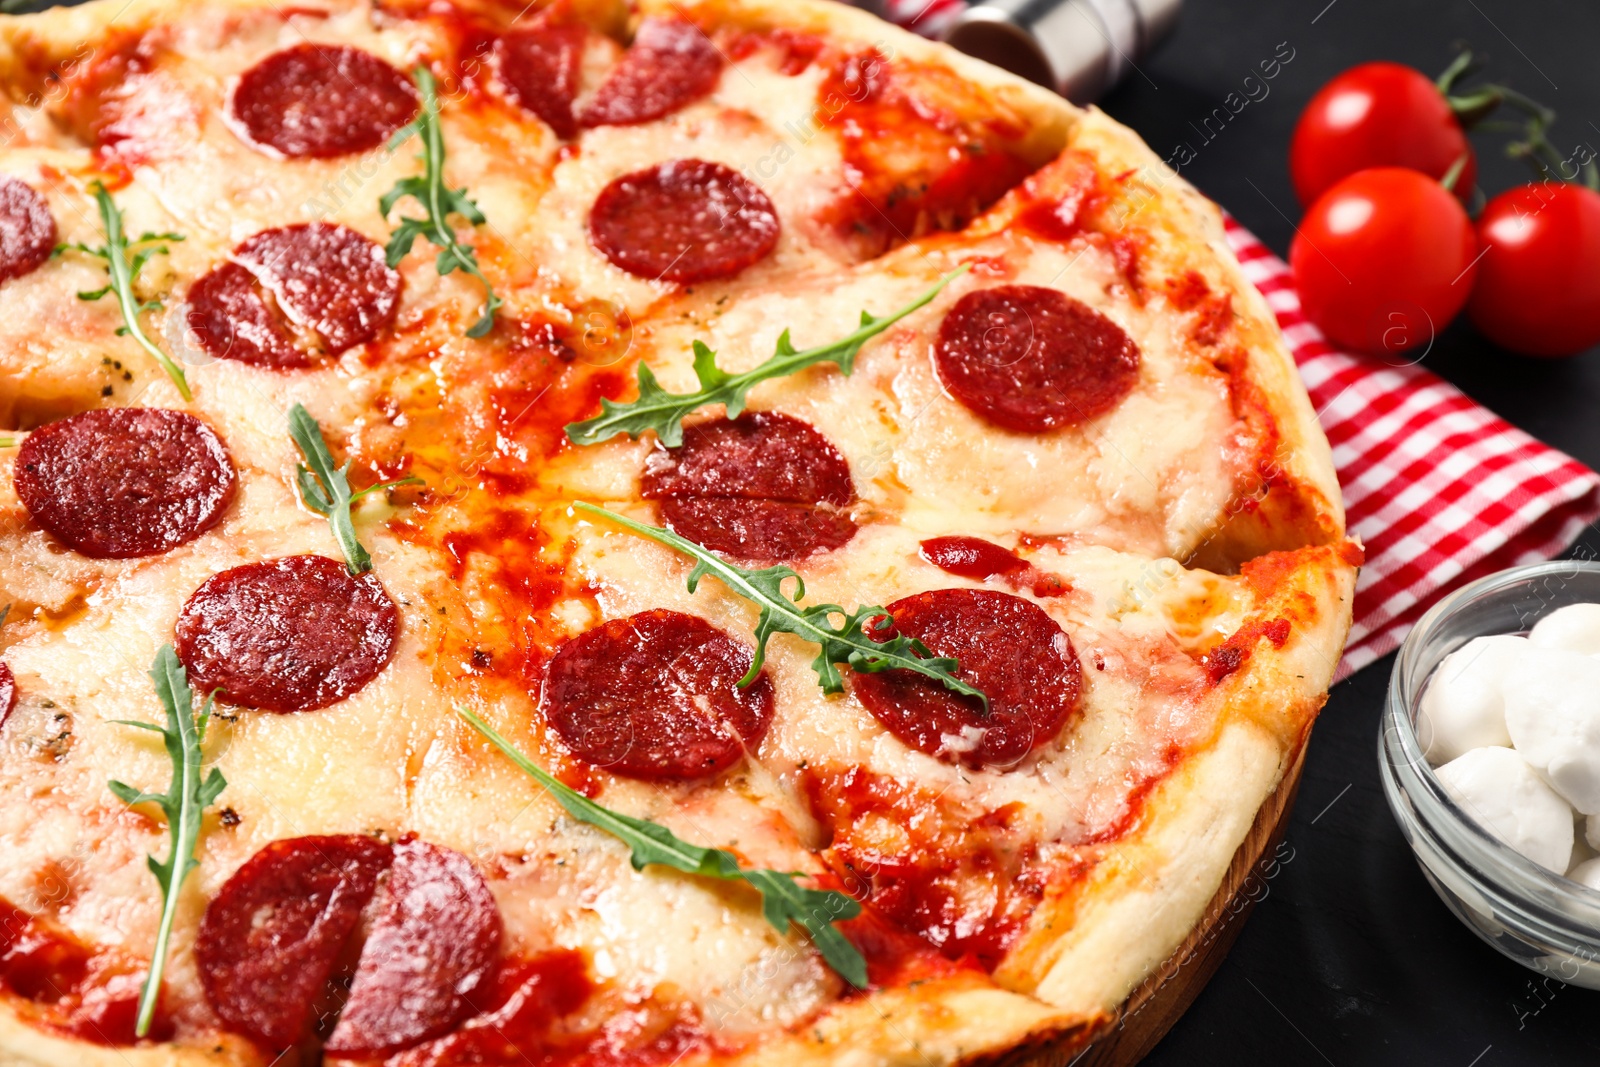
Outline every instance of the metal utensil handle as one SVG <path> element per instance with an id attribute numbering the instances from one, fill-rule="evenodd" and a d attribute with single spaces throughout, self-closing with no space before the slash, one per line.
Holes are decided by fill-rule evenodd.
<path id="1" fill-rule="evenodd" d="M 987 0 L 964 9 L 946 30 L 942 38 L 953 47 L 1046 86 L 1079 103 L 1090 103 L 1108 91 L 1170 30 L 1183 0 Z"/>

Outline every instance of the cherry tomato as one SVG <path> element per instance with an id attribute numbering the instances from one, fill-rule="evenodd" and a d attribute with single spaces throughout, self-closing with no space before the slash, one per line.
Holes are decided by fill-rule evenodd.
<path id="1" fill-rule="evenodd" d="M 1484 335 L 1513 352 L 1542 357 L 1561 357 L 1578 353 L 1600 342 L 1600 194 L 1581 186 L 1553 181 L 1512 188 L 1491 200 L 1477 222 L 1478 239 L 1485 250 L 1468 310 L 1470 318 Z"/>
<path id="2" fill-rule="evenodd" d="M 1469 200 L 1475 179 L 1475 160 L 1463 130 L 1450 105 L 1433 81 L 1413 68 L 1390 62 L 1372 62 L 1353 67 L 1334 78 L 1314 96 L 1297 121 L 1290 148 L 1291 178 L 1302 205 L 1310 205 L 1337 181 L 1362 169 L 1387 166 L 1405 167 L 1441 180 L 1464 153 L 1468 161 L 1453 187 L 1461 199 Z"/>
<path id="3" fill-rule="evenodd" d="M 1426 344 L 1457 315 L 1471 294 L 1478 248 L 1472 225 L 1460 203 L 1438 183 L 1417 171 L 1387 167 L 1361 171 L 1336 184 L 1309 208 L 1291 248 L 1290 261 L 1306 315 L 1335 343 L 1346 348 L 1374 354 L 1389 354 Z"/>

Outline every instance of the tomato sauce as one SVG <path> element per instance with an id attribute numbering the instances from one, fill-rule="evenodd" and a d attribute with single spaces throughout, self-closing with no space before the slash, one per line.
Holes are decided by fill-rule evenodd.
<path id="1" fill-rule="evenodd" d="M 1019 844 L 1011 826 L 1021 809 L 1013 804 L 977 817 L 912 784 L 856 767 L 842 772 L 806 772 L 803 785 L 813 813 L 834 835 L 824 856 L 848 887 L 890 923 L 921 938 L 949 959 L 992 969 L 996 966 L 1043 895 L 1047 874 L 1032 843 Z"/>
<path id="2" fill-rule="evenodd" d="M 1220 645 L 1203 654 L 1199 661 L 1206 669 L 1209 682 L 1215 686 L 1242 666 L 1259 640 L 1265 638 L 1276 648 L 1282 648 L 1292 630 L 1289 619 L 1279 617 L 1271 620 L 1250 619 Z"/>
<path id="3" fill-rule="evenodd" d="M 0 897 L 0 988 L 30 1002 L 37 1014 L 32 1020 L 42 1027 L 102 1046 L 123 1046 L 136 1044 L 135 1028 L 143 971 L 119 954 L 95 948 L 40 917 L 32 916 Z M 171 1021 L 159 1010 L 149 1036 L 154 1040 L 167 1040 L 173 1033 Z"/>
<path id="4" fill-rule="evenodd" d="M 386 525 L 402 542 L 439 553 L 445 577 L 425 590 L 430 664 L 440 685 L 500 683 L 494 690 L 517 701 L 537 698 L 545 662 L 572 623 L 572 614 L 552 612 L 559 604 L 587 602 L 592 617 L 599 617 L 594 591 L 569 570 L 576 544 L 553 535 L 543 524 L 544 511 L 554 503 L 539 481 L 548 458 L 571 447 L 563 427 L 598 411 L 600 397 L 620 394 L 626 386 L 624 373 L 594 359 L 596 326 L 577 315 L 571 324 L 546 318 L 516 319 L 503 315 L 492 335 L 481 344 L 433 350 L 406 336 L 386 341 L 373 370 L 387 379 L 374 405 L 380 416 L 355 429 L 348 446 L 360 484 L 414 475 L 423 484 L 391 490 L 393 502 L 409 506 Z M 559 776 L 583 792 L 592 787 L 570 761 L 555 758 Z M 608 329 L 628 328 L 624 317 L 610 316 Z M 617 341 L 615 332 L 600 341 Z"/>
<path id="5" fill-rule="evenodd" d="M 651 1000 L 630 1004 L 629 1009 L 609 1013 L 609 1020 L 598 1028 L 578 1029 L 572 1017 L 597 991 L 589 976 L 583 955 L 573 950 L 554 950 L 539 955 L 505 960 L 480 1012 L 449 1035 L 389 1057 L 385 1067 L 452 1067 L 461 1063 L 494 1067 L 523 1067 L 528 1064 L 568 1067 L 656 1067 L 716 1047 L 704 1026 L 689 1012 Z"/>
<path id="6" fill-rule="evenodd" d="M 735 35 L 724 50 L 733 62 L 743 61 L 763 51 L 772 51 L 778 69 L 783 75 L 796 76 L 805 72 L 820 56 L 825 46 L 823 39 L 810 34 L 782 28 L 754 31 L 745 31 Z"/>
<path id="7" fill-rule="evenodd" d="M 1188 331 L 1190 338 L 1201 345 L 1214 345 L 1221 341 L 1233 320 L 1232 295 L 1214 293 L 1202 275 L 1191 268 L 1176 278 L 1165 280 L 1164 285 L 1169 300 L 1177 310 L 1193 313 L 1192 321 Z"/>
<path id="8" fill-rule="evenodd" d="M 838 927 L 866 960 L 869 987 L 876 989 L 902 987 L 914 982 L 950 975 L 965 969 L 975 969 L 977 965 L 972 959 L 957 960 L 949 958 L 921 937 L 895 926 L 874 905 L 866 904 L 858 917 L 837 923 Z M 829 874 L 815 879 L 820 887 L 847 892 L 845 879 Z M 860 882 L 855 880 L 857 891 L 861 892 Z"/>
<path id="9" fill-rule="evenodd" d="M 473 526 L 444 533 L 441 544 L 452 560 L 451 579 L 460 587 L 491 601 L 496 611 L 477 616 L 474 646 L 463 656 L 463 673 L 470 675 L 496 675 L 533 688 L 554 638 L 550 631 L 549 610 L 562 599 L 585 593 L 570 582 L 566 572 L 573 545 L 556 546 L 553 557 L 546 552 L 551 540 L 528 511 L 487 505 L 474 513 Z"/>
<path id="10" fill-rule="evenodd" d="M 1123 810 L 1118 818 L 1102 827 L 1095 834 L 1078 843 L 1083 846 L 1099 845 L 1115 841 L 1132 832 L 1138 825 L 1142 817 L 1146 800 L 1183 759 L 1184 749 L 1176 744 L 1168 744 L 1163 752 L 1157 770 L 1132 780 Z M 1052 886 L 1052 890 L 1060 889 L 1062 883 L 1058 878 Z M 1088 873 L 1086 865 L 1080 873 Z"/>
<path id="11" fill-rule="evenodd" d="M 1254 473 L 1259 480 L 1258 485 L 1247 485 L 1236 495 L 1244 501 L 1276 486 L 1287 484 L 1289 476 L 1279 458 L 1282 438 L 1270 401 L 1251 372 L 1249 353 L 1237 345 L 1224 347 L 1214 359 L 1214 366 L 1227 376 L 1231 408 L 1241 427 L 1235 438 L 1235 447 L 1241 453 L 1236 460 L 1238 468 Z M 1230 505 L 1230 511 L 1253 510 L 1242 503 L 1237 507 Z M 1299 501 L 1299 496 L 1292 496 L 1291 501 Z"/>
<path id="12" fill-rule="evenodd" d="M 517 319 L 501 314 L 491 339 L 464 350 L 416 350 L 417 339 L 401 335 L 374 343 L 372 365 L 389 372 L 387 389 L 373 400 L 383 419 L 361 428 L 350 446 L 358 467 L 371 472 L 371 481 L 394 477 L 402 472 L 420 477 L 428 488 L 404 490 L 408 503 L 432 504 L 471 488 L 481 488 L 499 499 L 524 495 L 535 486 L 541 462 L 571 447 L 564 426 L 598 413 L 600 399 L 619 396 L 630 387 L 624 361 L 633 330 L 626 313 L 592 301 L 575 306 L 570 323 L 544 318 Z"/>
<path id="13" fill-rule="evenodd" d="M 955 535 L 927 539 L 920 542 L 920 554 L 925 560 L 948 573 L 978 581 L 999 579 L 1014 590 L 1027 589 L 1039 597 L 1059 596 L 1071 591 L 1071 586 L 1060 576 L 1041 570 L 1015 554 L 993 543 L 971 536 Z"/>
<path id="14" fill-rule="evenodd" d="M 895 73 L 882 53 L 871 51 L 844 57 L 828 71 L 818 92 L 819 106 L 813 117 L 837 131 L 843 151 L 846 183 L 851 187 L 824 217 L 865 259 L 928 232 L 960 229 L 1017 184 L 1033 169 L 1006 146 L 1018 134 L 1002 122 L 969 123 L 923 100 L 903 82 L 936 87 L 956 76 L 939 68 L 898 66 Z M 898 72 L 914 73 L 909 80 Z"/>

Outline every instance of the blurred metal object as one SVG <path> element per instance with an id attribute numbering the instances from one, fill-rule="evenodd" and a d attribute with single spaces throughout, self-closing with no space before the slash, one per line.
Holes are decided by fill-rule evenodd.
<path id="1" fill-rule="evenodd" d="M 944 41 L 961 51 L 1054 90 L 1080 105 L 1092 102 L 1106 93 L 1172 29 L 1183 0 L 986 0 L 968 7 L 943 34 Z"/>

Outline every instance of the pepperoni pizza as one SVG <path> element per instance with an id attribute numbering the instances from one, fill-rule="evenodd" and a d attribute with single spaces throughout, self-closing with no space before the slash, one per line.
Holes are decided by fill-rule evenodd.
<path id="1" fill-rule="evenodd" d="M 1299 755 L 1339 657 L 1360 549 L 1347 539 L 1328 449 L 1266 306 L 1225 249 L 1218 212 L 1114 122 L 846 7 L 815 0 L 296 0 L 99 0 L 0 21 L 0 601 L 0 1065 L 951 1063 L 1088 1044 L 1197 925 L 1261 805 Z"/>

